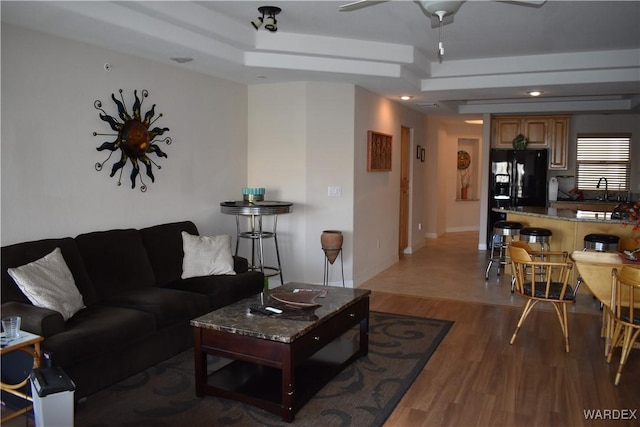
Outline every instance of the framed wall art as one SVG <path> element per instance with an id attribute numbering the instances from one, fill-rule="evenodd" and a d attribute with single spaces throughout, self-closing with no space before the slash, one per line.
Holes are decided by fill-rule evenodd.
<path id="1" fill-rule="evenodd" d="M 389 135 L 373 131 L 368 131 L 367 169 L 367 171 L 392 171 L 392 135 Z"/>

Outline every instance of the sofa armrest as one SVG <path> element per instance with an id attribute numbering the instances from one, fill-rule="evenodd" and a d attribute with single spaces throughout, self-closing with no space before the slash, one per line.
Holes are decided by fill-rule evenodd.
<path id="1" fill-rule="evenodd" d="M 63 331 L 65 326 L 64 320 L 61 314 L 53 310 L 39 307 L 27 303 L 11 301 L 1 304 L 2 317 L 11 316 L 21 316 L 21 329 L 47 338 Z"/>
<path id="2" fill-rule="evenodd" d="M 233 257 L 234 263 L 234 271 L 238 274 L 245 273 L 249 270 L 249 266 L 248 261 L 246 258 L 234 255 Z"/>

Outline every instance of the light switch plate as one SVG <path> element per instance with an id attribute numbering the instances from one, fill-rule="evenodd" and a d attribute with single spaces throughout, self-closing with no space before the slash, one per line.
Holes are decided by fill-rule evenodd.
<path id="1" fill-rule="evenodd" d="M 340 186 L 328 186 L 328 196 L 331 197 L 341 197 L 342 195 L 342 187 Z"/>

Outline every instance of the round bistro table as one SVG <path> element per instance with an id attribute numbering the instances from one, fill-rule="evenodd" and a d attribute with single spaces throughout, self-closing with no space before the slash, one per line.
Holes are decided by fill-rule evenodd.
<path id="1" fill-rule="evenodd" d="M 246 239 L 250 239 L 252 244 L 251 255 L 251 263 L 250 268 L 253 270 L 259 270 L 267 277 L 280 276 L 281 284 L 285 283 L 283 277 L 277 239 L 277 216 L 280 214 L 286 214 L 291 212 L 293 203 L 289 202 L 275 201 L 261 201 L 257 202 L 239 201 L 228 201 L 220 203 L 220 208 L 222 213 L 236 216 L 236 227 L 237 231 L 235 255 L 238 256 L 238 251 L 240 238 Z M 277 266 L 264 266 L 264 249 L 263 240 L 273 238 L 276 254 Z M 273 227 L 271 231 L 265 231 L 263 228 L 263 216 L 273 216 Z M 241 227 L 241 217 L 247 218 L 249 225 L 247 230 Z M 266 269 L 270 273 L 265 273 Z"/>

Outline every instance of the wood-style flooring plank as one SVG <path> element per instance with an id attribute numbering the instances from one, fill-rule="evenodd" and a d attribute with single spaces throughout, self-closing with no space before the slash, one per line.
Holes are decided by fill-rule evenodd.
<path id="1" fill-rule="evenodd" d="M 600 336 L 600 316 L 588 314 L 569 314 L 570 352 L 564 352 L 563 337 L 554 311 L 534 309 L 522 328 L 515 343 L 510 346 L 509 341 L 520 314 L 520 308 L 415 297 L 374 291 L 371 297 L 371 310 L 425 317 L 453 320 L 455 324 L 386 423 L 386 427 L 413 426 L 640 426 L 640 352 L 634 348 L 625 367 L 620 385 L 616 387 L 613 383 L 619 355 L 608 365 L 603 354 L 604 343 Z M 636 410 L 636 420 L 586 420 L 584 410 L 626 410 Z"/>

